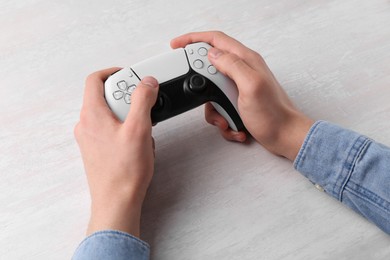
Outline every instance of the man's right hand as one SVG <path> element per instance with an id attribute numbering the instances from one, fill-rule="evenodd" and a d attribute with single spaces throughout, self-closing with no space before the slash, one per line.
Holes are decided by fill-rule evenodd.
<path id="1" fill-rule="evenodd" d="M 263 59 L 259 54 L 243 45 L 243 44 L 221 32 L 200 32 L 186 34 L 172 40 L 171 43 L 172 48 L 184 47 L 188 44 L 196 42 L 206 42 L 213 46 L 209 51 L 208 57 L 211 63 L 221 72 L 233 80 L 237 85 L 239 94 L 238 101 L 238 107 L 240 115 L 246 128 L 256 141 L 272 152 L 278 155 L 283 156 L 293 161 L 298 153 L 301 146 L 313 122 L 311 119 L 297 109 L 284 91 Z M 206 121 L 217 126 L 224 138 L 240 142 L 244 142 L 246 138 L 245 132 L 236 132 L 229 128 L 225 119 L 209 104 L 206 104 Z"/>

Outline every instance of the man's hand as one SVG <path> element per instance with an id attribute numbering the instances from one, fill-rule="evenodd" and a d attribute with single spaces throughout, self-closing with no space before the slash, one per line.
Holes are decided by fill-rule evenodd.
<path id="1" fill-rule="evenodd" d="M 313 121 L 297 109 L 293 104 L 272 73 L 261 56 L 241 43 L 221 32 L 201 32 L 186 34 L 172 40 L 170 45 L 174 48 L 184 47 L 188 44 L 196 42 L 206 42 L 213 46 L 209 51 L 208 57 L 210 61 L 219 71 L 232 79 L 237 85 L 239 94 L 238 101 L 238 107 L 240 115 L 246 128 L 255 139 L 268 150 L 278 155 L 284 156 L 291 160 L 294 160 L 301 146 L 308 131 L 313 123 Z M 244 142 L 246 138 L 245 132 L 236 132 L 230 129 L 225 119 L 209 104 L 207 104 L 205 113 L 207 122 L 217 126 L 224 137 L 229 140 Z"/>
<path id="2" fill-rule="evenodd" d="M 80 116 L 80 122 L 75 126 L 74 133 L 80 148 L 89 185 L 92 203 L 91 212 L 91 217 L 87 233 L 87 235 L 99 230 L 110 229 L 123 231 L 139 237 L 140 214 L 143 201 L 154 171 L 154 143 L 152 135 L 151 109 L 156 101 L 158 90 L 158 82 L 153 78 L 147 77 L 142 80 L 132 94 L 131 109 L 124 123 L 120 122 L 113 114 L 106 104 L 104 97 L 104 81 L 113 73 L 119 70 L 119 68 L 112 68 L 91 74 L 86 81 L 83 105 Z"/>

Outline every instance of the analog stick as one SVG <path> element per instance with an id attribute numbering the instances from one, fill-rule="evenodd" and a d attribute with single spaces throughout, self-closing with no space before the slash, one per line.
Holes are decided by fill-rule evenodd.
<path id="1" fill-rule="evenodd" d="M 189 82 L 189 86 L 190 90 L 196 93 L 200 93 L 204 91 L 206 88 L 206 81 L 203 76 L 199 75 L 200 74 L 196 74 L 191 76 Z"/>

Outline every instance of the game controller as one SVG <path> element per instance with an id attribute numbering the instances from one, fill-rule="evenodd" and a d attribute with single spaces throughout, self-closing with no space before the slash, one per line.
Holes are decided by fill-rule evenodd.
<path id="1" fill-rule="evenodd" d="M 154 124 L 162 121 L 197 107 L 207 102 L 211 102 L 215 108 L 227 121 L 231 129 L 238 131 L 244 130 L 244 125 L 239 115 L 237 105 L 238 91 L 234 82 L 223 74 L 217 71 L 207 58 L 208 50 L 212 47 L 208 44 L 203 42 L 199 42 L 188 45 L 184 48 L 175 49 L 167 53 L 156 56 L 119 71 L 111 75 L 105 82 L 105 98 L 109 107 L 120 120 L 124 121 L 131 107 L 131 95 L 142 78 L 146 76 L 152 76 L 156 78 L 160 86 L 157 101 L 151 112 L 151 119 Z"/>

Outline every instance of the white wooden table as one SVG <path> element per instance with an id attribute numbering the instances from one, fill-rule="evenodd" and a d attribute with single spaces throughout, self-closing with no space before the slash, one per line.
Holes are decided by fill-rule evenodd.
<path id="1" fill-rule="evenodd" d="M 84 235 L 89 216 L 89 195 L 80 155 L 73 136 L 73 128 L 78 119 L 82 99 L 84 79 L 91 71 L 113 66 L 127 66 L 168 50 L 170 38 L 191 31 L 216 29 L 224 31 L 262 54 L 286 90 L 298 106 L 313 118 L 329 120 L 367 135 L 390 146 L 390 2 L 386 0 L 317 0 L 313 1 L 295 0 L 272 1 L 268 0 L 118 1 L 0 0 L 0 259 L 69 259 Z M 335 200 L 314 188 L 311 183 L 294 170 L 290 162 L 272 155 L 254 142 L 244 145 L 226 142 L 212 126 L 206 125 L 201 107 L 157 125 L 153 130 L 157 146 L 156 171 L 144 208 L 141 237 L 151 244 L 153 259 L 390 259 L 390 237 L 373 225 Z"/>

